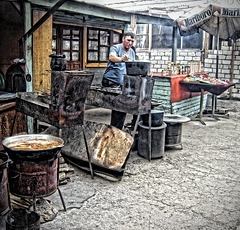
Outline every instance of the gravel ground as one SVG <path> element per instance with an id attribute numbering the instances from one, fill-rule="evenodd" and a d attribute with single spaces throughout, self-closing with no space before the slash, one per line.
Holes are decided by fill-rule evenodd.
<path id="1" fill-rule="evenodd" d="M 178 148 L 165 150 L 163 158 L 149 161 L 139 156 L 136 151 L 131 153 L 126 165 L 125 173 L 121 181 L 112 181 L 96 176 L 92 179 L 90 175 L 75 168 L 75 173 L 71 176 L 71 180 L 65 185 L 60 186 L 67 208 L 65 213 L 57 192 L 48 198 L 58 210 L 58 214 L 54 220 L 40 225 L 42 230 L 74 229 L 85 230 L 148 230 L 152 229 L 161 230 L 177 230 L 181 229 L 194 230 L 198 229 L 211 230 L 222 230 L 235 229 L 239 230 L 240 220 L 240 138 L 239 134 L 240 126 L 239 120 L 240 116 L 240 101 L 218 100 L 218 108 L 229 110 L 229 117 L 218 120 L 204 116 L 205 126 L 198 121 L 193 121 L 183 124 L 182 137 L 183 149 Z M 86 112 L 85 119 L 102 122 L 109 122 L 109 111 L 104 109 L 91 109 Z"/>

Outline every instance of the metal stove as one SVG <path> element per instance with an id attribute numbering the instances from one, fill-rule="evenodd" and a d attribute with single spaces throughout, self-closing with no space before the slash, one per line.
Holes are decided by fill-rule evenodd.
<path id="1" fill-rule="evenodd" d="M 30 92 L 32 93 L 22 92 L 17 94 L 15 118 L 18 112 L 25 114 L 34 118 L 52 125 L 59 129 L 58 135 L 61 135 L 61 129 L 67 127 L 73 126 L 77 124 L 83 125 L 84 113 L 84 107 L 86 96 L 92 82 L 94 74 L 83 71 L 52 71 L 51 80 L 51 95 L 39 95 L 38 93 Z M 33 196 L 33 204 L 35 207 L 35 197 L 43 197 L 51 194 L 58 190 L 65 211 L 66 207 L 60 190 L 58 186 L 59 155 L 55 155 L 51 158 L 42 160 L 21 160 L 13 158 L 14 161 L 11 167 L 11 185 L 10 183 L 11 192 L 16 195 L 22 197 L 28 197 Z M 14 174 L 19 175 L 23 178 L 23 180 L 19 180 L 19 176 L 14 179 Z M 19 171 L 19 168 L 24 169 L 22 175 Z M 91 164 L 89 160 L 89 167 L 92 169 Z M 15 124 L 15 119 L 14 117 L 13 128 Z M 28 181 L 31 185 L 27 186 Z M 91 169 L 92 176 L 94 174 Z M 30 190 L 26 190 L 29 186 Z M 37 178 L 34 181 L 33 178 Z M 40 186 L 44 184 L 46 186 Z"/>
<path id="2" fill-rule="evenodd" d="M 154 83 L 154 79 L 148 76 L 136 75 L 138 76 L 128 75 L 124 75 L 123 88 L 100 87 L 96 86 L 91 87 L 88 93 L 87 97 L 86 104 L 104 108 L 111 109 L 136 115 L 146 114 L 151 110 L 151 106 L 152 92 Z"/>
<path id="3" fill-rule="evenodd" d="M 180 146 L 181 150 L 183 148 L 182 145 L 182 124 L 190 121 L 190 118 L 184 116 L 171 114 L 167 114 L 169 115 L 164 115 L 163 121 L 167 124 L 166 133 L 165 143 L 165 147 L 173 147 Z"/>
<path id="4" fill-rule="evenodd" d="M 16 111 L 20 112 L 33 117 L 38 120 L 53 125 L 59 129 L 59 135 L 61 135 L 61 130 L 65 128 L 74 127 L 78 125 L 82 126 L 82 130 L 89 162 L 85 162 L 78 158 L 79 159 L 73 159 L 68 156 L 64 156 L 67 160 L 72 161 L 76 160 L 79 165 L 86 168 L 87 163 L 93 179 L 93 168 L 108 175 L 111 174 L 111 169 L 110 169 L 91 163 L 88 144 L 83 125 L 85 104 L 100 107 L 121 111 L 139 116 L 142 114 L 150 113 L 152 104 L 151 102 L 154 79 L 148 76 L 144 76 L 140 75 L 136 76 L 129 75 L 125 75 L 124 80 L 123 88 L 113 88 L 94 86 L 90 86 L 93 78 L 93 74 L 82 71 L 52 71 L 51 80 L 51 95 L 40 95 L 37 93 L 19 93 L 16 105 Z M 112 170 L 113 176 L 121 179 L 123 170 Z M 139 119 L 138 119 L 132 136 L 134 137 Z"/>

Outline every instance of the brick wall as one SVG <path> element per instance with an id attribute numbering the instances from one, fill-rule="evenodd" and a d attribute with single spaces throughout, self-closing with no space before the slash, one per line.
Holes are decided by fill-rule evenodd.
<path id="1" fill-rule="evenodd" d="M 151 61 L 150 72 L 160 72 L 164 69 L 167 69 L 168 62 L 171 62 L 172 53 L 171 49 L 154 49 L 150 51 L 137 51 L 137 53 L 139 57 L 139 59 L 144 60 L 149 60 Z M 189 61 L 200 61 L 201 59 L 201 51 L 198 49 L 193 50 L 185 49 L 179 49 L 177 52 L 177 63 L 181 63 L 182 64 L 187 65 Z"/>
<path id="2" fill-rule="evenodd" d="M 172 49 L 154 49 L 150 51 L 144 51 L 136 50 L 140 60 L 151 60 L 150 72 L 160 72 L 167 67 L 168 62 L 171 62 L 172 53 Z M 227 46 L 227 42 L 223 42 L 222 48 L 219 52 L 218 78 L 224 80 L 230 80 L 231 73 L 232 55 L 232 47 Z M 235 83 L 235 87 L 231 87 L 232 93 L 232 99 L 240 99 L 240 39 L 236 43 L 235 53 L 233 60 L 234 60 L 233 77 L 233 83 Z M 182 64 L 186 64 L 190 61 L 201 61 L 202 52 L 198 49 L 191 50 L 187 49 L 177 49 L 177 62 Z M 202 70 L 208 72 L 211 77 L 216 77 L 216 60 L 217 50 L 209 50 L 205 58 L 204 62 L 202 62 Z M 229 98 L 230 94 L 230 88 L 218 97 L 224 97 Z"/>
<path id="3" fill-rule="evenodd" d="M 222 49 L 218 51 L 219 60 L 218 69 L 219 67 L 218 74 L 218 78 L 224 80 L 230 80 L 231 76 L 231 70 L 232 60 L 234 64 L 233 69 L 233 83 L 235 83 L 235 87 L 231 87 L 232 93 L 232 97 L 235 99 L 240 99 L 240 40 L 236 41 L 236 46 L 233 58 L 232 57 L 232 47 L 227 46 L 227 42 L 223 42 L 223 44 Z M 205 58 L 204 71 L 209 72 L 209 75 L 214 77 L 216 73 L 216 62 L 217 50 L 209 50 L 207 58 Z M 223 97 L 229 97 L 230 91 L 231 90 L 227 90 L 220 96 Z"/>

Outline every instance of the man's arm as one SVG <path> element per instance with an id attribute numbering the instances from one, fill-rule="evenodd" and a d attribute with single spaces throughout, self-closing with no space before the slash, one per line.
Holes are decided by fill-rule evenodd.
<path id="1" fill-rule="evenodd" d="M 118 63 L 127 61 L 128 60 L 128 56 L 126 55 L 125 55 L 122 57 L 116 57 L 116 56 L 112 54 L 109 56 L 109 60 L 112 62 L 113 62 L 117 63 L 118 61 Z"/>

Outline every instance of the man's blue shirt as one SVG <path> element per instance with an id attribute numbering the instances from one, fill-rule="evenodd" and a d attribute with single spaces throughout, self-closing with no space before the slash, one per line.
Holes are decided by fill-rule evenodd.
<path id="1" fill-rule="evenodd" d="M 115 84 L 119 84 L 122 85 L 123 83 L 123 78 L 125 73 L 126 75 L 126 66 L 124 62 L 119 63 L 115 63 L 110 61 L 108 61 L 107 69 L 106 69 L 103 77 L 108 80 L 114 82 Z M 122 44 L 116 44 L 118 45 L 113 45 L 110 49 L 109 56 L 112 55 L 116 56 L 117 57 L 121 57 L 125 55 L 125 54 L 128 56 L 129 60 L 135 60 L 135 53 L 133 49 L 131 49 L 127 52 L 126 53 L 122 47 Z"/>

